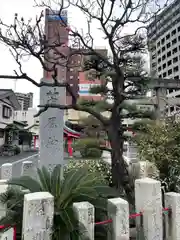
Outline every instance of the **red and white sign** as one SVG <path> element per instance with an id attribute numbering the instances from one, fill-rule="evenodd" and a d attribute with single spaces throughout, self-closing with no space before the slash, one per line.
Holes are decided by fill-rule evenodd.
<path id="1" fill-rule="evenodd" d="M 90 93 L 90 89 L 95 86 L 97 86 L 100 84 L 79 84 L 79 95 L 82 96 L 100 96 L 100 94 L 94 94 Z"/>

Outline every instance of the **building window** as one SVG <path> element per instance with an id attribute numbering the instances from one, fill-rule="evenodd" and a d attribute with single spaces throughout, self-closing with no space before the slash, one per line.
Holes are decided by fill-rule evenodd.
<path id="1" fill-rule="evenodd" d="M 158 67 L 158 71 L 161 71 L 161 67 L 162 66 Z"/>
<path id="2" fill-rule="evenodd" d="M 170 39 L 170 35 L 169 33 L 166 37 L 167 40 Z"/>
<path id="3" fill-rule="evenodd" d="M 177 39 L 176 38 L 172 40 L 172 45 L 176 44 L 177 43 Z"/>
<path id="4" fill-rule="evenodd" d="M 152 68 L 156 67 L 156 63 L 152 63 Z M 89 78 L 91 75 L 92 74 L 88 74 Z"/>
<path id="5" fill-rule="evenodd" d="M 170 50 L 167 54 L 167 57 L 170 57 L 171 56 L 171 52 Z"/>
<path id="6" fill-rule="evenodd" d="M 161 54 L 161 50 L 158 50 L 157 54 L 159 54 L 157 55 Z"/>
<path id="7" fill-rule="evenodd" d="M 162 75 L 159 75 L 159 78 L 162 78 Z"/>
<path id="8" fill-rule="evenodd" d="M 174 77 L 174 79 L 178 80 L 179 78 L 178 74 L 177 76 Z"/>
<path id="9" fill-rule="evenodd" d="M 160 45 L 160 40 L 157 44 L 157 47 L 161 46 Z"/>
<path id="10" fill-rule="evenodd" d="M 168 75 L 171 75 L 172 73 L 172 69 L 169 69 L 168 71 Z"/>
<path id="11" fill-rule="evenodd" d="M 162 57 L 162 60 L 165 60 L 166 56 L 164 54 Z"/>
<path id="12" fill-rule="evenodd" d="M 165 46 L 168 48 L 170 48 L 171 44 L 172 43 L 169 43 Z"/>
<path id="13" fill-rule="evenodd" d="M 176 68 L 175 66 L 173 70 L 175 71 L 173 72 L 178 72 L 179 69 L 177 65 Z"/>
<path id="14" fill-rule="evenodd" d="M 174 29 L 171 34 L 173 37 L 176 33 L 176 29 Z"/>
<path id="15" fill-rule="evenodd" d="M 161 44 L 164 44 L 165 43 L 165 39 L 164 37 L 161 41 Z"/>
<path id="16" fill-rule="evenodd" d="M 73 70 L 73 68 L 70 68 L 71 73 Z"/>
<path id="17" fill-rule="evenodd" d="M 166 72 L 164 72 L 163 75 L 163 77 L 166 77 Z"/>
<path id="18" fill-rule="evenodd" d="M 155 59 L 156 58 L 156 54 L 153 54 L 152 57 L 152 59 Z"/>
<path id="19" fill-rule="evenodd" d="M 180 25 L 178 28 L 178 32 L 180 32 Z"/>
<path id="20" fill-rule="evenodd" d="M 173 58 L 173 63 L 179 62 L 178 61 L 178 57 L 174 57 L 176 58 Z"/>
<path id="21" fill-rule="evenodd" d="M 165 45 L 162 49 L 162 52 L 166 51 L 165 50 Z"/>
<path id="22" fill-rule="evenodd" d="M 174 48 L 172 52 L 173 52 L 173 54 L 177 53 L 177 48 L 178 47 Z"/>
<path id="23" fill-rule="evenodd" d="M 70 77 L 71 81 L 73 78 L 72 74 Z"/>
<path id="24" fill-rule="evenodd" d="M 12 109 L 9 107 L 5 105 L 3 105 L 2 111 L 3 111 L 2 113 L 2 117 L 5 118 L 10 118 L 12 115 Z"/>
<path id="25" fill-rule="evenodd" d="M 162 62 L 161 61 L 161 58 L 158 58 L 158 63 Z"/>
<path id="26" fill-rule="evenodd" d="M 166 63 L 163 64 L 163 69 L 167 68 L 166 67 Z"/>
<path id="27" fill-rule="evenodd" d="M 180 41 L 180 36 L 178 36 L 178 41 Z"/>
<path id="28" fill-rule="evenodd" d="M 167 63 L 168 67 L 169 66 L 172 64 L 172 60 L 169 60 Z"/>

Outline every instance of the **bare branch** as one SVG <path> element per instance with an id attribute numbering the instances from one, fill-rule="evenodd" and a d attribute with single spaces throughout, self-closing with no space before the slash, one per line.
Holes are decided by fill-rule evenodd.
<path id="1" fill-rule="evenodd" d="M 73 109 L 79 111 L 85 112 L 90 114 L 92 115 L 101 122 L 104 126 L 108 126 L 109 122 L 108 119 L 107 119 L 104 117 L 102 115 L 91 108 L 89 107 L 83 106 L 77 105 L 79 104 L 73 105 L 74 104 L 70 105 L 66 105 L 52 104 L 47 104 L 45 105 L 40 105 L 37 107 L 41 108 L 37 114 L 34 116 L 36 117 L 40 115 L 42 113 L 46 111 L 50 108 L 54 108 L 63 110 L 68 109 Z"/>

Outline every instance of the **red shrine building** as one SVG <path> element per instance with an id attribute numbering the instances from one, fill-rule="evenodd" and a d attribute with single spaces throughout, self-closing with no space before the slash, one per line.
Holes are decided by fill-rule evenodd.
<path id="1" fill-rule="evenodd" d="M 77 131 L 72 129 L 65 124 L 64 127 L 64 142 L 65 146 L 64 148 L 68 153 L 70 157 L 73 157 L 73 146 L 72 148 L 73 141 L 79 138 L 80 138 L 81 133 Z"/>

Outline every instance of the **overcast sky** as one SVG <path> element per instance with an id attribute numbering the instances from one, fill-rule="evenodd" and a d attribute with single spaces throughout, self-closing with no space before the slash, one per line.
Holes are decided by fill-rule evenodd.
<path id="1" fill-rule="evenodd" d="M 41 9 L 34 7 L 34 0 L 1 0 L 0 17 L 4 22 L 9 24 L 13 22 L 14 14 L 17 13 L 22 16 L 26 19 L 32 18 L 33 19 L 40 13 Z M 13 70 L 18 68 L 14 60 L 10 54 L 8 48 L 0 44 L 0 55 L 1 53 L 0 62 L 0 74 L 7 74 L 9 75 L 13 74 Z M 40 64 L 36 60 L 32 59 L 28 59 L 28 61 L 24 62 L 23 67 L 24 72 L 26 72 L 33 78 L 38 82 L 42 76 L 42 70 Z M 34 107 L 38 106 L 39 100 L 39 89 L 26 81 L 27 80 L 18 80 L 16 87 L 16 91 L 23 92 L 23 93 L 32 92 L 34 93 Z M 80 12 L 70 9 L 68 15 L 69 21 L 72 26 L 75 22 L 77 29 L 84 29 L 86 25 L 82 15 Z M 95 25 L 91 27 L 93 28 L 93 35 L 96 36 L 95 40 L 95 44 L 97 47 L 102 46 L 102 47 L 106 45 L 105 40 L 103 40 L 102 35 L 97 28 L 99 26 Z M 14 90 L 15 85 L 13 80 L 6 80 L 0 79 L 0 88 L 10 88 Z M 130 32 L 134 30 L 134 26 L 130 26 L 124 31 Z"/>
<path id="2" fill-rule="evenodd" d="M 23 16 L 26 19 L 33 18 L 34 20 L 36 16 L 40 13 L 41 9 L 34 7 L 34 0 L 1 0 L 0 14 L 0 18 L 6 23 L 13 23 L 14 13 L 18 13 L 19 16 Z M 1 53 L 0 62 L 0 74 L 7 75 L 13 74 L 13 70 L 18 68 L 7 47 L 0 44 L 0 55 Z M 42 70 L 40 64 L 36 60 L 32 59 L 28 59 L 23 65 L 23 70 L 26 72 L 37 81 L 42 77 Z M 34 106 L 36 107 L 39 102 L 39 89 L 31 84 L 24 80 L 18 80 L 16 86 L 16 91 L 26 93 L 30 91 L 34 93 Z M 68 15 L 70 22 L 75 21 L 78 29 L 84 28 L 84 21 L 82 21 L 82 17 L 75 11 L 69 11 Z M 0 79 L 0 88 L 9 88 L 14 89 L 15 85 L 14 80 L 6 80 Z M 103 45 L 102 38 L 98 32 L 99 37 L 96 38 L 96 45 Z M 4 4 L 1 3 L 4 2 Z"/>

